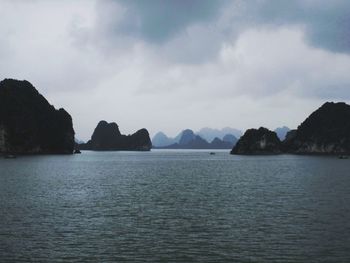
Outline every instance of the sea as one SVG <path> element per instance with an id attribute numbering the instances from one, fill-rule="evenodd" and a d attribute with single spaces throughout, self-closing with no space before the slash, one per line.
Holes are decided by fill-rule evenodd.
<path id="1" fill-rule="evenodd" d="M 206 262 L 350 262 L 350 159 L 340 159 L 336 157 L 283 155 L 271 156 L 234 156 L 223 150 L 153 150 L 149 152 L 99 152 L 87 151 L 74 155 L 20 156 L 15 159 L 0 159 L 0 262 Z"/>

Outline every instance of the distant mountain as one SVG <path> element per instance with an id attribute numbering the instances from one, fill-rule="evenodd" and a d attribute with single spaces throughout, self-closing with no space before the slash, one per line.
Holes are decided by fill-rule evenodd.
<path id="1" fill-rule="evenodd" d="M 168 137 L 167 135 L 162 132 L 159 132 L 153 137 L 152 141 L 152 145 L 156 147 L 162 147 L 170 145 L 176 143 L 177 141 L 173 138 Z"/>
<path id="2" fill-rule="evenodd" d="M 32 84 L 27 81 L 22 81 L 11 79 L 6 79 L 0 82 L 0 153 L 23 154 L 72 154 L 74 149 L 74 131 L 71 116 L 63 109 L 56 110 L 35 88 Z"/>
<path id="3" fill-rule="evenodd" d="M 86 143 L 82 140 L 80 140 L 76 138 L 74 138 L 75 143 L 77 144 L 81 144 Z"/>
<path id="4" fill-rule="evenodd" d="M 230 135 L 226 136 L 226 141 L 224 141 L 218 138 L 214 138 L 214 140 L 210 143 L 204 139 L 200 136 L 195 134 L 192 130 L 188 129 L 182 131 L 177 137 L 179 141 L 172 144 L 167 146 L 159 147 L 157 148 L 174 149 L 230 149 L 233 147 L 235 138 L 233 135 Z"/>
<path id="5" fill-rule="evenodd" d="M 214 129 L 206 127 L 201 129 L 196 133 L 200 136 L 209 142 L 213 141 L 216 138 L 218 138 L 222 140 L 225 135 L 230 134 L 234 135 L 237 139 L 238 138 L 242 136 L 242 131 L 233 128 L 227 127 L 226 127 L 220 130 L 221 129 Z"/>
<path id="6" fill-rule="evenodd" d="M 285 138 L 287 134 L 290 130 L 288 127 L 284 126 L 282 127 L 277 128 L 273 131 L 276 132 L 277 135 L 282 142 Z"/>
<path id="7" fill-rule="evenodd" d="M 182 145 L 186 145 L 198 139 L 192 130 L 188 129 L 187 129 L 183 131 L 182 130 L 182 134 L 180 138 L 179 144 Z"/>
<path id="8" fill-rule="evenodd" d="M 84 150 L 107 151 L 119 151 L 123 150 L 134 151 L 149 151 L 152 146 L 148 131 L 146 129 L 142 129 L 131 135 L 126 136 L 120 133 L 118 125 L 114 122 L 108 123 L 105 121 L 100 121 L 95 129 L 91 138 L 86 144 L 79 144 L 80 149 Z"/>
<path id="9" fill-rule="evenodd" d="M 228 142 L 232 144 L 233 145 L 235 145 L 236 144 L 238 140 L 234 135 L 230 134 L 226 134 L 223 138 L 224 143 L 225 142 Z"/>
<path id="10" fill-rule="evenodd" d="M 229 141 L 225 141 L 218 138 L 214 138 L 214 140 L 210 143 L 210 147 L 213 149 L 231 149 L 235 143 Z"/>

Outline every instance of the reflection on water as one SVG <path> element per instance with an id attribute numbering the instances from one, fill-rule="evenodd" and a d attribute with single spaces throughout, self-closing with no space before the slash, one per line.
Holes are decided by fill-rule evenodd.
<path id="1" fill-rule="evenodd" d="M 116 152 L 85 152 L 81 155 L 67 156 L 45 156 L 23 157 L 11 160 L 0 159 L 0 262 L 56 261 L 63 262 L 81 261 L 86 262 L 276 262 L 350 262 L 350 160 L 340 160 L 330 157 L 280 156 L 246 157 L 230 156 L 226 151 L 219 151 L 214 156 L 205 151 L 158 151 L 146 153 Z"/>

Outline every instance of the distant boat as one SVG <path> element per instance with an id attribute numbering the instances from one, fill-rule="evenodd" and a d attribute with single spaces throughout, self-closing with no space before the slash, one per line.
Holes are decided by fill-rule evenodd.
<path id="1" fill-rule="evenodd" d="M 213 152 L 210 152 L 210 155 L 215 155 L 217 153 Z"/>
<path id="2" fill-rule="evenodd" d="M 350 156 L 341 155 L 337 157 L 339 158 L 337 159 L 348 159 L 349 157 Z"/>
<path id="3" fill-rule="evenodd" d="M 6 159 L 15 159 L 16 157 L 17 156 L 10 154 L 8 154 L 3 157 Z"/>
<path id="4" fill-rule="evenodd" d="M 81 154 L 81 151 L 78 149 L 77 148 L 74 152 L 74 154 Z"/>

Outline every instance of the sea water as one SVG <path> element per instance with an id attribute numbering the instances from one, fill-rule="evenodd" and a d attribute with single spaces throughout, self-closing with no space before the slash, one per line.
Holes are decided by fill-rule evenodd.
<path id="1" fill-rule="evenodd" d="M 174 150 L 154 150 L 150 152 L 84 152 L 80 155 L 62 156 L 27 156 L 14 159 L 0 159 L 0 262 L 161 262 L 350 262 L 350 160 L 340 160 L 334 157 L 280 155 L 276 156 L 232 156 L 226 151 L 216 151 L 215 156 L 206 151 Z"/>

